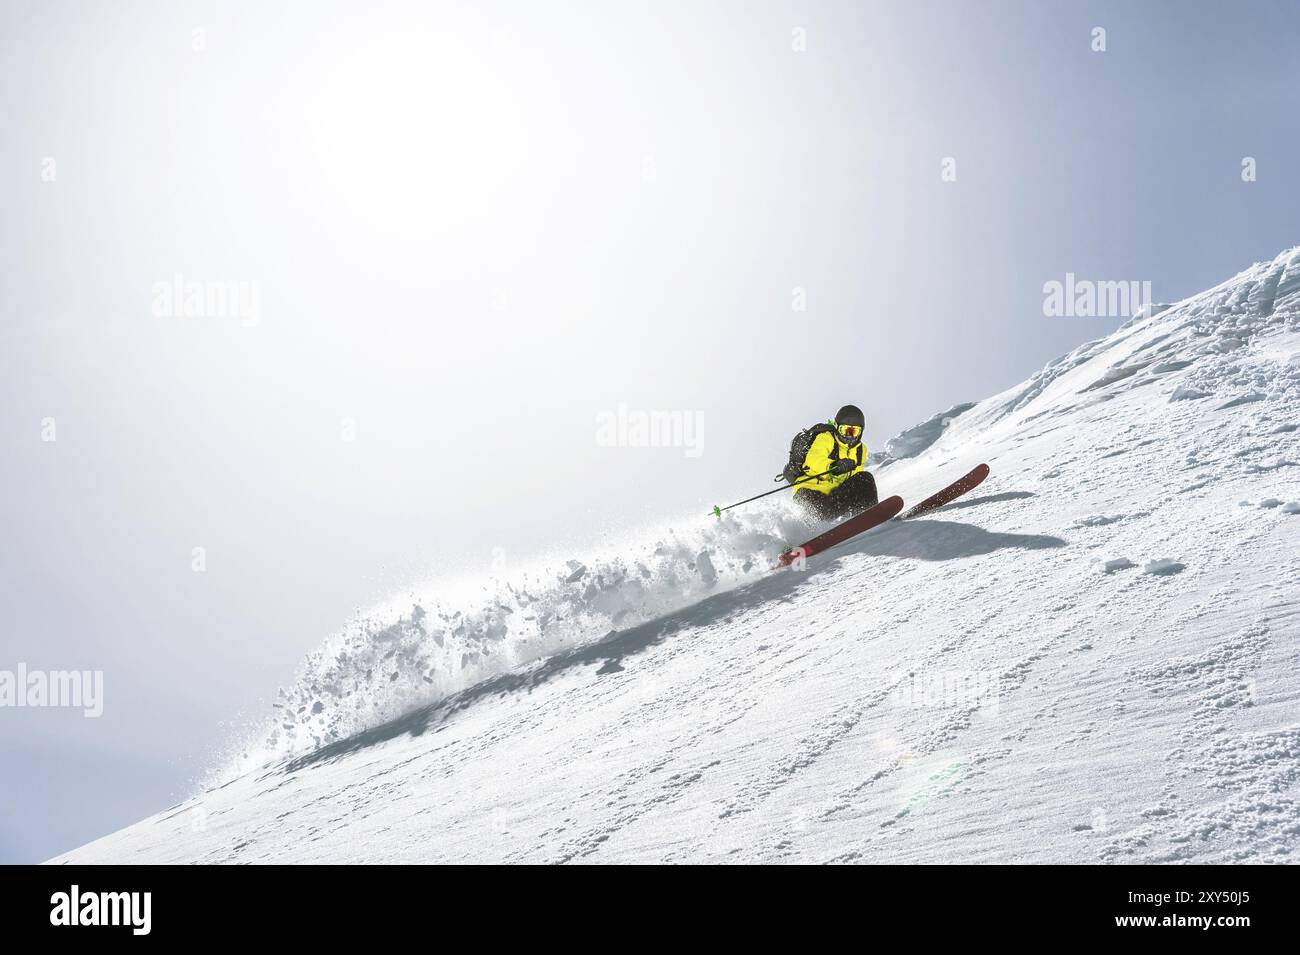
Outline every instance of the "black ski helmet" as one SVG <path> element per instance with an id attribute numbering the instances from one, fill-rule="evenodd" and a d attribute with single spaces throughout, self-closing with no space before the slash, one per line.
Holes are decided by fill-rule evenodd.
<path id="1" fill-rule="evenodd" d="M 846 405 L 839 410 L 835 417 L 835 424 L 837 431 L 846 426 L 855 426 L 860 430 L 854 437 L 845 437 L 841 431 L 838 439 L 845 442 L 850 449 L 855 447 L 862 441 L 862 430 L 865 425 L 863 412 L 855 405 Z"/>
<path id="2" fill-rule="evenodd" d="M 837 425 L 845 424 L 865 427 L 865 421 L 863 413 L 858 407 L 850 404 L 842 407 L 837 413 L 834 420 Z"/>

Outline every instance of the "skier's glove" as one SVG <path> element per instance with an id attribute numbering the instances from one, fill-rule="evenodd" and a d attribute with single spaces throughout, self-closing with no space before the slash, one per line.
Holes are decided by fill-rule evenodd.
<path id="1" fill-rule="evenodd" d="M 856 462 L 850 458 L 840 458 L 834 463 L 830 469 L 831 475 L 841 475 L 850 473 L 856 468 Z"/>

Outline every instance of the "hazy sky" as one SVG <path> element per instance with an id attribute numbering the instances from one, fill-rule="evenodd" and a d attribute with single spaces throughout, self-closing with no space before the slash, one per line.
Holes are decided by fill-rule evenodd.
<path id="1" fill-rule="evenodd" d="M 635 521 L 689 514 L 771 487 L 792 432 L 852 401 L 865 409 L 869 446 L 938 411 L 1006 388 L 1121 319 L 1044 317 L 1043 283 L 1066 278 L 1151 281 L 1157 300 L 1180 299 L 1300 241 L 1297 174 L 1300 8 L 1291 3 L 626 2 L 0 2 L 0 666 L 104 671 L 103 718 L 57 709 L 0 709 L 0 862 L 40 860 L 179 801 L 239 720 L 262 713 L 308 651 L 355 613 L 413 580 L 486 568 L 498 547 L 513 558 L 558 541 L 573 547 Z M 597 421 L 620 407 L 678 413 L 702 425 L 695 448 L 602 447 Z M 211 296 L 201 316 L 166 298 L 177 276 Z M 1257 181 L 1242 181 L 1243 158 L 1256 160 Z"/>

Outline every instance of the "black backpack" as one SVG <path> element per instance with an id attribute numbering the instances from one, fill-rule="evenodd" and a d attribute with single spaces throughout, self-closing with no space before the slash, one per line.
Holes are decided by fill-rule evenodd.
<path id="1" fill-rule="evenodd" d="M 774 482 L 783 482 L 793 484 L 806 475 L 805 459 L 814 441 L 820 434 L 830 432 L 834 434 L 837 430 L 833 424 L 823 422 L 801 431 L 792 439 L 788 460 L 782 472 L 775 476 Z M 839 442 L 835 439 L 832 446 L 833 460 L 839 460 Z M 858 464 L 862 463 L 862 444 L 858 444 Z"/>

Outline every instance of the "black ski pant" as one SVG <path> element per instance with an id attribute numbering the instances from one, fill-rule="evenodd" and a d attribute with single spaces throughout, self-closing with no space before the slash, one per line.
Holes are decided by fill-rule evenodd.
<path id="1" fill-rule="evenodd" d="M 874 477 L 866 471 L 854 473 L 828 494 L 806 489 L 797 489 L 794 498 L 810 515 L 824 521 L 842 519 L 865 510 L 878 502 L 878 495 Z"/>

